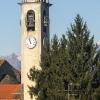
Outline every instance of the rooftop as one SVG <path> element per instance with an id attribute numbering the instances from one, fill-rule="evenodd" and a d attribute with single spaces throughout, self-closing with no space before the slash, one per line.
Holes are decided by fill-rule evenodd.
<path id="1" fill-rule="evenodd" d="M 0 100 L 12 100 L 12 99 L 16 100 L 20 100 L 22 96 L 21 93 L 22 89 L 22 85 L 20 84 L 4 84 L 6 85 L 0 84 Z"/>
<path id="2" fill-rule="evenodd" d="M 0 66 L 6 62 L 6 60 L 2 59 L 0 59 Z"/>

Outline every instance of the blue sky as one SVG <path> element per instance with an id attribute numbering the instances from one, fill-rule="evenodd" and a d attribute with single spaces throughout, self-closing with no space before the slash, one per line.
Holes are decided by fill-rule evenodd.
<path id="1" fill-rule="evenodd" d="M 51 21 L 50 24 L 51 24 L 50 28 L 50 32 L 51 36 L 56 33 L 59 37 L 60 35 L 65 33 L 67 29 L 73 21 L 73 20 L 77 14 L 80 14 L 84 19 L 87 23 L 89 30 L 90 28 L 91 34 L 95 36 L 95 41 L 100 41 L 100 0 L 50 0 L 50 1 L 53 5 L 50 9 L 50 17 Z M 17 3 L 21 0 L 2 0 L 0 3 L 0 13 L 1 11 L 0 18 L 0 55 L 8 55 L 14 52 L 16 53 L 20 53 L 20 42 L 21 37 L 20 28 L 20 21 L 19 23 L 20 17 L 20 8 L 18 4 Z"/>

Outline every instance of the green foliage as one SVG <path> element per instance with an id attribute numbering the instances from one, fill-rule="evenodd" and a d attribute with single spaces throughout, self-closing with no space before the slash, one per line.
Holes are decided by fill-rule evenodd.
<path id="1" fill-rule="evenodd" d="M 49 49 L 44 49 L 44 51 L 42 57 L 40 67 L 41 65 L 41 70 L 37 70 L 34 66 L 30 71 L 28 76 L 31 81 L 35 81 L 36 82 L 36 86 L 35 87 L 31 86 L 29 86 L 29 92 L 32 98 L 33 95 L 37 96 L 37 100 L 58 100 L 57 95 L 60 99 L 59 100 L 67 100 L 68 96 L 68 86 L 71 82 L 72 83 L 74 87 L 77 83 L 78 84 L 80 88 L 78 88 L 79 94 L 78 93 L 80 100 L 99 100 L 100 96 L 98 92 L 100 91 L 100 51 L 97 51 L 97 48 L 95 44 L 94 43 L 94 37 L 90 37 L 90 33 L 87 27 L 87 25 L 80 16 L 81 15 L 77 15 L 75 19 L 73 25 L 72 23 L 69 29 L 68 27 L 67 33 L 67 37 L 66 35 L 62 35 L 61 39 L 58 39 L 57 35 L 54 35 L 53 39 L 51 40 L 51 44 Z M 70 97 L 69 95 L 70 99 L 72 98 L 76 98 L 74 96 Z M 74 93 L 75 90 L 71 91 Z M 64 97 L 63 99 L 61 98 Z M 67 89 L 67 93 L 66 91 Z"/>
<path id="2" fill-rule="evenodd" d="M 82 78 L 83 77 L 85 73 L 88 69 L 94 67 L 92 66 L 93 58 L 93 57 L 95 53 L 95 48 L 93 42 L 93 37 L 91 38 L 89 38 L 89 31 L 88 31 L 86 23 L 83 22 L 81 17 L 78 14 L 77 17 L 75 19 L 75 24 L 73 24 L 71 25 L 71 29 L 68 29 L 68 33 L 67 31 L 68 37 L 68 43 L 67 41 L 68 48 L 67 46 L 68 51 L 67 49 L 68 55 L 68 64 L 70 71 L 74 73 L 73 74 L 71 73 L 71 76 L 70 77 L 73 82 L 80 80 L 80 78 Z"/>
<path id="3" fill-rule="evenodd" d="M 66 95 L 62 92 L 65 92 L 62 90 L 65 90 L 65 85 L 66 87 L 65 83 L 67 83 L 66 79 L 65 78 L 64 71 L 65 73 L 65 67 L 64 63 L 66 62 L 66 58 L 65 51 L 66 45 L 65 47 L 61 45 L 65 45 L 66 41 L 65 43 L 66 40 L 64 36 L 64 34 L 61 40 L 62 41 L 61 44 L 60 44 L 57 36 L 55 34 L 51 42 L 51 44 L 52 44 L 50 49 L 48 50 L 44 50 L 44 52 L 42 56 L 41 67 L 42 70 L 36 70 L 35 67 L 31 69 L 30 68 L 30 72 L 28 76 L 30 80 L 35 81 L 37 83 L 35 87 L 33 87 L 29 86 L 29 91 L 30 95 L 33 95 L 38 96 L 37 100 L 57 100 L 55 99 L 58 94 L 59 97 L 59 93 L 60 91 L 61 95 L 65 96 Z"/>

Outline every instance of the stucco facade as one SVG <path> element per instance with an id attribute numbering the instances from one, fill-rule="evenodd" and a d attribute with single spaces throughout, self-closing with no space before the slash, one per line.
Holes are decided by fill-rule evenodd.
<path id="1" fill-rule="evenodd" d="M 31 85 L 35 86 L 35 82 L 31 82 L 28 77 L 27 75 L 29 72 L 30 68 L 34 67 L 40 70 L 41 70 L 40 65 L 41 59 L 41 55 L 43 51 L 43 39 L 46 37 L 48 40 L 49 43 L 49 24 L 46 32 L 43 32 L 43 11 L 45 10 L 47 14 L 47 15 L 49 19 L 49 6 L 48 4 L 50 3 L 42 2 L 41 1 L 42 0 L 37 0 L 39 1 L 41 2 L 35 2 L 36 0 L 23 0 L 21 4 L 20 2 L 21 12 L 21 55 L 22 59 L 20 60 L 22 60 L 21 65 L 21 83 L 23 84 L 24 92 L 24 100 L 32 100 L 36 100 L 34 96 L 33 99 L 31 99 L 29 94 L 28 92 L 29 88 L 28 90 L 28 85 L 30 85 L 31 87 Z M 35 13 L 35 30 L 33 31 L 27 31 L 26 23 L 26 19 L 27 13 L 29 10 L 33 10 Z M 36 40 L 36 46 L 34 48 L 30 49 L 26 46 L 26 39 L 31 36 L 34 37 Z"/>

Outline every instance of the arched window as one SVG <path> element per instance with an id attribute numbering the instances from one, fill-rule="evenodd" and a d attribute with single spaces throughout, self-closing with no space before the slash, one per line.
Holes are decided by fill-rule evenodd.
<path id="1" fill-rule="evenodd" d="M 27 13 L 26 19 L 26 23 L 27 31 L 35 31 L 35 12 L 33 10 L 29 10 Z"/>
<path id="2" fill-rule="evenodd" d="M 45 10 L 43 12 L 43 31 L 46 32 L 47 32 L 47 28 L 49 23 L 48 18 L 48 17 Z"/>

